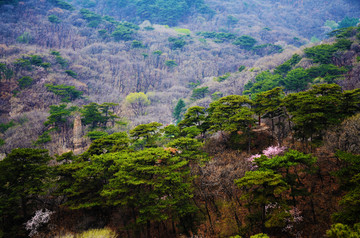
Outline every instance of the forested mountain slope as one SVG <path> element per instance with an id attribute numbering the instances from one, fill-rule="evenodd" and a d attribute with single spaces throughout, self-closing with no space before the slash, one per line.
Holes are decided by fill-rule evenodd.
<path id="1" fill-rule="evenodd" d="M 38 119 L 37 129 L 25 134 L 29 136 L 26 140 L 29 146 L 44 131 L 42 124 L 48 115 L 50 105 L 60 103 L 62 99 L 53 95 L 47 88 L 47 84 L 71 86 L 83 92 L 83 98 L 73 104 L 79 106 L 93 102 L 99 103 L 110 102 L 118 104 L 116 114 L 128 120 L 130 126 L 153 121 L 158 121 L 164 124 L 174 123 L 173 111 L 179 99 L 184 99 L 187 106 L 192 105 L 207 106 L 213 98 L 233 94 L 241 94 L 245 83 L 253 78 L 262 70 L 271 69 L 288 59 L 301 45 L 306 44 L 311 37 L 323 38 L 327 32 L 338 27 L 357 24 L 357 2 L 339 1 L 313 3 L 309 1 L 222 1 L 89 1 L 73 1 L 68 3 L 60 0 L 38 2 L 31 1 L 3 1 L 0 7 L 2 23 L 0 29 L 1 51 L 2 63 L 14 73 L 10 76 L 2 78 L 1 117 L 4 123 L 24 117 L 26 113 Z M 131 93 L 146 93 L 145 102 L 135 105 L 125 98 Z M 25 87 L 19 85 L 18 81 L 24 76 L 31 77 L 32 81 Z M 38 57 L 43 63 L 29 62 L 30 57 Z M 290 18 L 303 19 L 300 25 Z M 245 66 L 247 70 L 230 75 Z M 319 14 L 312 13 L 309 9 L 317 9 Z M 16 143 L 8 141 L 12 147 L 16 148 Z M 193 97 L 194 86 L 198 96 Z M 24 131 L 29 126 L 23 126 Z M 311 29 L 312 34 L 307 33 Z"/>
<path id="2" fill-rule="evenodd" d="M 195 0 L 94 0 L 90 1 L 34 0 L 0 0 L 0 166 L 0 237 L 47 237 L 80 233 L 93 228 L 110 228 L 120 237 L 248 237 L 261 232 L 274 237 L 336 237 L 345 232 L 349 237 L 359 234 L 359 173 L 360 51 L 359 2 L 347 0 L 322 1 L 254 0 Z"/>

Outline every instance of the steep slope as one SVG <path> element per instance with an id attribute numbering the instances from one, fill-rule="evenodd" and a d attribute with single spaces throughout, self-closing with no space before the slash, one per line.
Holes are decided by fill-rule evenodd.
<path id="1" fill-rule="evenodd" d="M 31 1 L 0 1 L 0 18 L 5 17 L 1 26 L 0 67 L 0 237 L 26 237 L 30 235 L 52 237 L 67 233 L 76 234 L 92 228 L 109 227 L 121 237 L 214 237 L 249 236 L 262 232 L 274 237 L 322 237 L 334 222 L 342 222 L 331 230 L 341 234 L 341 228 L 355 235 L 359 220 L 359 189 L 359 156 L 351 153 L 359 153 L 360 73 L 360 26 L 337 29 L 344 24 L 357 25 L 358 19 L 344 16 L 356 16 L 355 9 L 339 8 L 347 12 L 329 14 L 337 3 L 351 4 L 351 1 L 318 2 L 302 1 L 214 1 L 177 1 L 171 6 L 164 1 L 74 1 L 70 3 L 59 0 Z M 302 46 L 314 32 L 323 38 L 323 22 L 335 29 L 330 38 L 314 44 Z M 316 6 L 329 11 L 319 15 L 319 23 L 307 19 L 305 10 Z M 296 28 L 291 19 L 302 14 L 307 26 L 314 26 L 314 31 L 303 31 L 302 27 Z M 182 6 L 189 13 L 172 19 L 163 14 Z M 165 7 L 160 15 L 150 15 L 144 7 L 156 10 L 161 4 Z M 280 9 L 287 9 L 293 16 L 282 13 Z M 271 21 L 280 21 L 283 16 L 283 24 L 277 25 Z M 171 27 L 154 23 L 178 25 Z M 246 29 L 245 21 L 253 24 Z M 337 21 L 326 23 L 326 18 Z M 262 16 L 272 20 L 266 23 Z M 335 152 L 340 149 L 349 153 Z"/>
<path id="2" fill-rule="evenodd" d="M 46 84 L 73 86 L 84 93 L 85 98 L 75 100 L 70 104 L 81 107 L 91 102 L 102 103 L 107 102 L 120 103 L 116 110 L 117 115 L 128 119 L 130 127 L 143 123 L 155 121 L 165 124 L 175 122 L 172 113 L 179 99 L 184 99 L 187 106 L 193 105 L 208 106 L 213 99 L 232 94 L 242 94 L 244 85 L 263 70 L 270 70 L 291 57 L 300 45 L 307 43 L 311 35 L 307 30 L 312 29 L 313 35 L 322 38 L 324 31 L 323 27 L 326 20 L 340 21 L 346 16 L 356 16 L 358 3 L 338 0 L 328 4 L 324 1 L 313 3 L 306 1 L 291 2 L 287 1 L 249 1 L 245 2 L 221 1 L 178 1 L 170 6 L 161 1 L 154 1 L 151 6 L 155 9 L 163 8 L 158 15 L 149 15 L 147 1 L 108 1 L 102 0 L 89 2 L 79 1 L 66 2 L 58 0 L 38 2 L 30 0 L 21 2 L 13 1 L 2 2 L 0 8 L 2 23 L 0 27 L 1 61 L 14 74 L 1 78 L 1 119 L 4 124 L 12 120 L 18 121 L 17 125 L 21 125 L 22 118 L 40 117 L 36 130 L 29 130 L 25 145 L 30 146 L 44 131 L 42 124 L 48 116 L 49 106 L 62 103 L 62 98 L 55 95 L 47 89 Z M 135 112 L 125 97 L 134 92 L 144 92 L 150 102 L 140 114 Z M 24 76 L 31 77 L 33 81 L 27 86 L 22 88 L 18 81 Z M 40 57 L 47 66 L 33 64 L 27 65 L 33 56 Z M 316 7 L 321 14 L 313 21 L 307 10 Z M 290 18 L 302 16 L 307 25 L 297 24 Z M 169 14 L 178 8 L 184 11 L 170 19 Z M 13 127 L 14 136 L 11 141 L 19 141 L 20 136 Z M 177 29 L 152 23 L 178 25 Z M 4 151 L 21 145 L 10 141 L 6 144 L 13 145 Z M 63 151 L 73 147 L 70 142 L 66 142 Z M 193 98 L 194 90 L 202 93 Z M 246 70 L 236 73 L 244 65 Z M 26 122 L 21 128 L 30 128 Z M 356 69 L 349 74 L 356 75 Z"/>

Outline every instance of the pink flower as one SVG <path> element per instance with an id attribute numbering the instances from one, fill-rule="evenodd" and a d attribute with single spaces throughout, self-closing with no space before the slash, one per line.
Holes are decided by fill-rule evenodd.
<path id="1" fill-rule="evenodd" d="M 283 153 L 286 149 L 286 147 L 275 146 L 271 146 L 262 151 L 263 155 L 268 156 L 266 157 L 271 158 L 275 156 Z M 247 161 L 251 162 L 251 166 L 250 170 L 254 170 L 258 167 L 255 162 L 255 159 L 261 157 L 261 154 L 255 154 L 246 159 Z"/>
<path id="2" fill-rule="evenodd" d="M 255 162 L 255 158 L 258 158 L 262 156 L 260 154 L 257 154 L 253 155 L 245 160 L 249 161 L 251 163 L 250 170 L 252 171 L 256 169 L 257 169 L 258 166 L 257 166 Z"/>
<path id="3" fill-rule="evenodd" d="M 270 158 L 277 155 L 281 154 L 285 151 L 286 147 L 275 146 L 271 146 L 269 147 L 264 150 L 263 149 L 263 154 L 268 157 Z"/>
<path id="4" fill-rule="evenodd" d="M 256 155 L 252 155 L 252 156 L 246 159 L 250 162 L 254 162 L 254 159 L 257 158 L 261 157 L 261 155 L 259 154 L 254 154 Z"/>

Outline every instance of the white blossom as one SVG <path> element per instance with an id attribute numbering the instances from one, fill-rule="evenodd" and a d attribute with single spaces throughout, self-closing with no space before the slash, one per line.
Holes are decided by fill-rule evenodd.
<path id="1" fill-rule="evenodd" d="M 49 222 L 51 215 L 55 212 L 50 211 L 47 209 L 46 208 L 43 212 L 43 209 L 36 211 L 35 215 L 29 220 L 26 222 L 25 226 L 26 230 L 30 230 L 30 232 L 29 236 L 31 237 L 38 233 L 38 228 L 39 228 L 41 224 L 45 224 Z"/>

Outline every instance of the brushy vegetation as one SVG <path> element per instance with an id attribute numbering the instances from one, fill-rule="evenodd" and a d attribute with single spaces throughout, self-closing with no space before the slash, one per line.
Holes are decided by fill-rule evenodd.
<path id="1" fill-rule="evenodd" d="M 56 189 L 51 192 L 52 199 L 64 195 L 67 199 L 61 205 L 79 212 L 90 209 L 98 216 L 104 216 L 95 211 L 100 206 L 107 216 L 112 216 L 111 209 L 116 207 L 119 217 L 127 217 L 118 223 L 125 232 L 140 236 L 148 236 L 155 232 L 154 228 L 165 223 L 176 223 L 178 228 L 164 230 L 165 234 L 191 233 L 197 231 L 197 223 L 201 216 L 202 206 L 198 205 L 200 201 L 207 203 L 211 202 L 196 191 L 206 179 L 198 172 L 199 166 L 209 166 L 210 156 L 204 149 L 212 143 L 211 135 L 221 132 L 227 134 L 228 138 L 224 142 L 226 147 L 221 152 L 241 150 L 250 157 L 241 157 L 244 164 L 240 174 L 235 173 L 232 182 L 233 195 L 238 199 L 237 209 L 245 209 L 246 218 L 227 234 L 251 235 L 257 232 L 274 233 L 281 229 L 281 234 L 297 234 L 304 219 L 310 219 L 297 210 L 314 202 L 308 192 L 310 182 L 318 169 L 316 157 L 309 153 L 322 146 L 327 129 L 337 127 L 345 120 L 360 112 L 360 89 L 342 91 L 341 87 L 335 84 L 322 84 L 313 86 L 311 90 L 285 95 L 280 87 L 259 93 L 253 101 L 245 96 L 231 95 L 220 98 L 210 103 L 208 108 L 198 106 L 190 107 L 185 114 L 181 116 L 185 103 L 179 101 L 176 111 L 177 119 L 182 118 L 177 125 L 164 126 L 160 123 L 154 122 L 139 125 L 127 132 L 118 132 L 110 134 L 97 130 L 86 134 L 93 140 L 87 151 L 79 155 L 68 152 L 56 157 L 58 165 L 49 167 L 50 158 L 46 150 L 30 149 L 14 149 L 0 164 L 1 173 L 0 180 L 4 193 L 0 202 L 5 218 L 13 224 L 17 218 L 13 215 L 22 210 L 22 218 L 26 219 L 32 211 L 30 207 L 20 201 L 25 198 L 30 203 L 41 205 L 36 199 L 57 183 Z M 116 104 L 108 103 L 101 104 L 91 103 L 80 110 L 83 124 L 89 125 L 91 130 L 98 128 L 106 129 L 107 125 L 118 118 L 112 111 Z M 351 208 L 352 203 L 358 203 L 356 185 L 352 183 L 352 178 L 344 179 L 341 183 L 347 186 L 346 194 L 340 202 L 343 210 L 333 215 L 335 220 L 347 224 L 358 222 L 357 211 Z M 297 151 L 280 146 L 270 146 L 261 153 L 250 156 L 251 151 L 260 151 L 254 144 L 260 134 L 256 126 L 256 114 L 261 118 L 268 119 L 271 130 L 269 143 L 287 143 L 288 146 L 296 146 L 295 142 L 286 142 L 287 135 L 292 134 L 294 139 L 300 143 Z M 68 119 L 74 108 L 63 104 L 50 106 L 50 115 L 45 125 L 65 129 L 70 126 Z M 346 163 L 352 164 L 351 170 L 344 166 L 337 173 L 342 179 L 342 174 L 351 174 L 355 180 L 358 175 L 357 166 L 357 155 L 339 152 L 337 156 Z M 133 93 L 127 100 L 135 105 L 139 110 L 146 105 L 146 95 L 142 93 Z M 193 99 L 202 99 L 208 92 L 208 87 L 194 88 Z M 49 135 L 46 131 L 35 144 L 41 145 L 49 142 Z M 9 235 L 14 231 L 4 222 L 4 232 Z M 209 213 L 207 219 L 211 220 L 218 215 Z M 225 200 L 231 203 L 234 198 L 230 197 Z M 19 198 L 17 192 L 20 188 L 22 192 Z M 216 209 L 226 209 L 221 204 Z M 32 190 L 22 189 L 30 185 Z M 4 168 L 14 168 L 10 172 Z M 303 183 L 299 183 L 300 173 Z M 259 120 L 258 127 L 263 127 Z M 25 166 L 27 173 L 22 173 Z"/>
<path id="2" fill-rule="evenodd" d="M 264 237 L 273 236 L 296 237 L 316 234 L 334 237 L 341 233 L 356 237 L 358 230 L 358 149 L 359 91 L 358 86 L 360 29 L 356 26 L 357 20 L 342 14 L 354 14 L 355 6 L 350 13 L 342 0 L 316 2 L 317 14 L 307 10 L 315 3 L 280 1 L 276 5 L 267 0 L 236 4 L 212 1 L 208 7 L 203 1 L 112 1 L 104 0 L 90 1 L 76 0 L 69 3 L 58 0 L 47 1 L 40 5 L 32 1 L 0 1 L 3 23 L 0 48 L 1 59 L 0 68 L 1 87 L 0 156 L 0 237 L 25 237 L 37 231 L 42 236 L 67 232 L 74 235 L 90 228 L 111 227 L 121 237 L 195 236 L 212 237 Z M 306 48 L 304 52 L 296 48 L 308 42 L 323 40 L 330 28 L 334 37 L 322 44 Z M 111 230 L 90 230 L 87 236 L 99 236 Z M 35 217 L 39 217 L 39 226 L 30 231 Z M 327 10 L 336 5 L 342 16 Z M 330 19 L 323 25 L 328 16 L 343 21 L 335 22 Z M 39 213 L 48 214 L 47 219 L 40 219 Z"/>
<path id="3" fill-rule="evenodd" d="M 84 92 L 75 89 L 75 86 L 59 85 L 46 84 L 45 87 L 46 85 L 47 90 L 61 97 L 62 102 L 69 102 L 82 97 L 83 93 Z M 70 76 L 75 77 L 76 73 L 75 73 L 72 71 L 67 71 L 67 74 Z"/>

